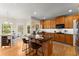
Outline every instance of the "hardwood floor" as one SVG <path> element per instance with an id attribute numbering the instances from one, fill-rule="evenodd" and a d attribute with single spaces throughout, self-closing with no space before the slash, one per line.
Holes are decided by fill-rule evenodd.
<path id="1" fill-rule="evenodd" d="M 0 56 L 23 56 L 24 54 L 22 51 L 22 41 L 18 39 L 17 38 L 16 44 L 14 46 L 10 47 L 0 48 Z"/>
<path id="2" fill-rule="evenodd" d="M 61 43 L 55 42 L 53 42 L 53 51 L 52 56 L 76 56 L 76 54 L 75 47 Z M 11 47 L 1 48 L 0 49 L 0 56 L 25 56 L 25 52 L 21 51 L 23 50 L 21 49 L 26 47 L 23 47 L 23 43 L 22 40 L 18 39 L 17 40 L 17 41 L 15 45 Z"/>
<path id="3" fill-rule="evenodd" d="M 53 42 L 53 55 L 56 56 L 76 56 L 76 51 L 74 46 L 69 45 L 57 42 Z"/>

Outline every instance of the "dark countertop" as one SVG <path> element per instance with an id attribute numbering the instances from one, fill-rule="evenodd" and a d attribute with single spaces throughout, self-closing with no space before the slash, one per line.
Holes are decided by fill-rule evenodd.
<path id="1" fill-rule="evenodd" d="M 53 34 L 58 34 L 69 35 L 74 35 L 72 34 L 61 33 L 55 33 Z"/>
<path id="2" fill-rule="evenodd" d="M 30 36 L 30 39 L 37 41 L 40 41 L 41 43 L 46 42 L 50 40 L 51 40 L 52 36 L 46 36 L 42 38 L 44 39 L 40 38 L 35 38 L 35 36 Z"/>
<path id="3" fill-rule="evenodd" d="M 61 33 L 50 33 L 53 34 L 58 34 L 69 35 L 73 35 L 73 34 Z"/>

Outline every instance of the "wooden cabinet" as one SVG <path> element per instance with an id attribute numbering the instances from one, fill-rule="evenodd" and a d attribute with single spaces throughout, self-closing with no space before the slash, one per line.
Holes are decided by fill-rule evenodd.
<path id="1" fill-rule="evenodd" d="M 53 45 L 51 40 L 46 41 L 48 42 L 43 43 L 43 48 L 44 54 L 45 56 L 49 56 L 52 55 L 53 51 L 52 48 L 53 50 Z"/>
<path id="2" fill-rule="evenodd" d="M 65 19 L 65 28 L 73 28 L 73 24 L 74 16 L 66 16 Z"/>
<path id="3" fill-rule="evenodd" d="M 77 13 L 75 16 L 74 14 L 74 19 L 79 20 L 79 15 Z"/>
<path id="4" fill-rule="evenodd" d="M 54 41 L 66 43 L 72 45 L 73 45 L 73 35 L 63 34 L 55 34 Z"/>
<path id="5" fill-rule="evenodd" d="M 48 56 L 51 56 L 53 52 L 53 42 L 54 41 L 50 40 L 48 42 Z"/>
<path id="6" fill-rule="evenodd" d="M 54 33 L 50 33 L 51 38 L 52 36 L 52 41 L 54 41 L 55 34 Z"/>
<path id="7" fill-rule="evenodd" d="M 56 24 L 65 24 L 65 28 L 73 28 L 73 20 L 78 19 L 79 19 L 79 15 L 72 15 L 68 16 L 63 16 L 57 17 L 54 19 L 42 20 L 41 19 L 40 25 L 41 23 L 42 27 L 47 29 L 51 28 L 55 28 Z"/>
<path id="8" fill-rule="evenodd" d="M 50 29 L 50 24 L 51 26 L 50 22 L 52 21 L 48 20 L 42 20 L 41 19 L 40 24 L 43 29 Z"/>
<path id="9" fill-rule="evenodd" d="M 48 56 L 52 55 L 53 51 L 52 48 L 53 50 L 53 41 L 51 37 L 50 39 L 45 42 L 42 44 L 43 46 L 44 55 L 47 56 Z M 46 33 L 45 31 L 44 35 L 45 37 L 49 36 L 47 37 L 52 36 L 51 34 L 53 33 Z M 47 39 L 47 38 L 46 37 L 46 39 Z"/>
<path id="10" fill-rule="evenodd" d="M 59 42 L 60 40 L 60 34 L 55 34 L 55 36 L 54 40 Z"/>
<path id="11" fill-rule="evenodd" d="M 42 25 L 44 29 L 51 29 L 55 28 L 56 24 L 65 24 L 65 28 L 68 29 L 73 28 L 73 20 L 75 20 L 75 19 L 79 20 L 79 15 L 71 15 L 69 16 L 61 16 L 54 19 L 45 20 L 41 22 Z M 53 34 L 54 33 L 50 34 L 53 38 L 51 39 L 54 41 L 63 42 L 68 44 L 73 45 L 73 35 L 65 34 L 59 34 L 55 33 Z M 47 36 L 48 36 L 48 35 L 47 34 Z"/>
<path id="12" fill-rule="evenodd" d="M 40 25 L 43 30 L 44 28 L 44 20 L 40 20 Z"/>
<path id="13" fill-rule="evenodd" d="M 65 42 L 65 35 L 63 34 L 59 34 L 59 42 Z"/>
<path id="14" fill-rule="evenodd" d="M 63 34 L 55 34 L 55 36 L 54 41 L 63 42 L 65 42 L 65 35 Z"/>
<path id="15" fill-rule="evenodd" d="M 64 20 L 64 16 L 59 16 L 61 17 L 57 17 L 55 23 L 56 24 L 64 24 L 65 23 Z"/>
<path id="16" fill-rule="evenodd" d="M 54 41 L 58 41 L 58 34 L 55 33 L 54 36 Z"/>
<path id="17" fill-rule="evenodd" d="M 46 42 L 42 44 L 44 45 L 42 46 L 43 48 L 43 52 L 46 57 L 48 53 L 48 52 L 47 48 L 48 50 L 48 46 Z"/>
<path id="18" fill-rule="evenodd" d="M 55 19 L 51 19 L 50 22 L 50 27 L 51 29 L 55 28 Z"/>
<path id="19" fill-rule="evenodd" d="M 40 23 L 42 29 L 46 29 L 55 28 L 55 20 L 50 19 L 52 20 L 49 19 L 47 20 L 41 20 Z"/>
<path id="20" fill-rule="evenodd" d="M 78 20 L 79 19 L 79 15 L 69 15 L 71 16 L 66 16 L 65 19 L 65 28 L 73 28 L 73 20 L 76 20 L 74 19 Z"/>
<path id="21" fill-rule="evenodd" d="M 66 34 L 65 37 L 65 42 L 68 44 L 73 45 L 73 35 L 70 35 Z"/>
<path id="22" fill-rule="evenodd" d="M 50 27 L 50 20 L 45 20 L 44 23 L 44 27 L 45 29 L 49 29 Z"/>

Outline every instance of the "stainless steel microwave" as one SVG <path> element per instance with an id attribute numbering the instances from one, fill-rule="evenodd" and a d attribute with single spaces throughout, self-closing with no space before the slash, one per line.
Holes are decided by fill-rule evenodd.
<path id="1" fill-rule="evenodd" d="M 65 25 L 63 24 L 56 24 L 56 28 L 59 29 L 65 28 Z"/>

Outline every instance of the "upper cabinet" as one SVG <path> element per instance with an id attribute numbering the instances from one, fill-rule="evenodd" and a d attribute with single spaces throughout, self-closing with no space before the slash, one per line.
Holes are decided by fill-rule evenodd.
<path id="1" fill-rule="evenodd" d="M 71 15 L 69 16 L 63 16 L 57 17 L 53 19 L 41 20 L 41 22 L 40 22 L 42 26 L 42 28 L 47 29 L 57 28 L 56 27 L 56 25 L 59 24 L 64 24 L 65 26 L 65 28 L 73 28 L 73 20 L 76 20 L 74 19 L 79 20 L 79 15 Z"/>
<path id="2" fill-rule="evenodd" d="M 60 16 L 59 18 L 58 16 L 55 20 L 55 24 L 64 24 L 65 23 L 64 18 L 64 16 Z"/>
<path id="3" fill-rule="evenodd" d="M 49 29 L 50 27 L 50 20 L 45 20 L 44 23 L 44 28 Z"/>
<path id="4" fill-rule="evenodd" d="M 75 15 L 74 18 L 74 19 L 79 20 L 79 15 Z"/>
<path id="5" fill-rule="evenodd" d="M 41 19 L 40 24 L 43 29 L 49 29 L 50 27 L 50 20 L 42 20 Z"/>
<path id="6" fill-rule="evenodd" d="M 44 20 L 40 20 L 40 25 L 43 30 L 44 28 Z"/>
<path id="7" fill-rule="evenodd" d="M 50 29 L 55 28 L 55 19 L 51 19 L 50 22 L 50 28 L 52 28 Z"/>
<path id="8" fill-rule="evenodd" d="M 73 24 L 74 16 L 66 16 L 65 19 L 65 28 L 73 28 Z"/>

